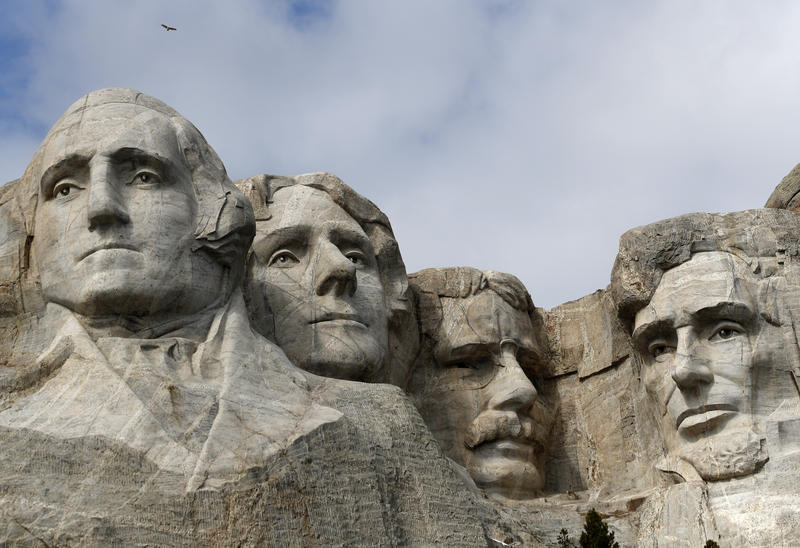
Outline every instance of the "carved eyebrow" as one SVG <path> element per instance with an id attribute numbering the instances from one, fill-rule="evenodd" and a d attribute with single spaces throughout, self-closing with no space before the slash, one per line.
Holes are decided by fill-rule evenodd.
<path id="1" fill-rule="evenodd" d="M 267 233 L 262 237 L 256 239 L 252 245 L 253 251 L 263 263 L 267 261 L 275 249 L 281 246 L 289 244 L 305 244 L 308 240 L 312 228 L 304 224 L 284 227 L 278 228 Z"/>
<path id="2" fill-rule="evenodd" d="M 123 147 L 113 152 L 109 157 L 115 164 L 120 164 L 128 162 L 133 162 L 140 165 L 146 165 L 159 170 L 163 173 L 174 167 L 172 161 L 156 153 L 142 150 L 135 147 Z"/>
<path id="3" fill-rule="evenodd" d="M 70 170 L 85 167 L 89 161 L 89 157 L 81 154 L 70 154 L 49 166 L 44 172 L 40 180 L 40 193 L 46 198 L 50 197 L 50 192 L 55 183 Z"/>
<path id="4" fill-rule="evenodd" d="M 718 320 L 726 319 L 745 324 L 751 324 L 756 318 L 756 312 L 749 306 L 740 302 L 724 301 L 689 312 L 691 322 Z M 644 344 L 647 340 L 659 335 L 663 335 L 674 329 L 674 320 L 656 319 L 650 322 L 646 322 L 636 328 L 631 336 L 636 344 Z"/>
<path id="5" fill-rule="evenodd" d="M 444 353 L 442 353 L 441 358 L 442 363 L 446 365 L 457 362 L 479 355 L 487 354 L 493 351 L 495 345 L 487 343 L 476 343 L 472 342 L 456 346 L 450 348 Z"/>
<path id="6" fill-rule="evenodd" d="M 756 317 L 756 312 L 749 306 L 740 302 L 721 302 L 714 305 L 698 309 L 693 315 L 699 319 L 704 320 L 714 320 L 727 319 L 739 322 L 745 324 L 752 322 Z"/>
<path id="7" fill-rule="evenodd" d="M 340 242 L 345 242 L 355 244 L 374 255 L 372 244 L 368 237 L 362 231 L 354 229 L 350 227 L 346 227 L 339 225 L 335 225 L 330 232 L 331 236 Z"/>
<path id="8" fill-rule="evenodd" d="M 663 319 L 656 319 L 650 322 L 646 322 L 636 328 L 632 335 L 632 340 L 637 344 L 642 345 L 648 340 L 659 335 L 665 334 L 674 329 L 673 323 L 671 320 Z"/>

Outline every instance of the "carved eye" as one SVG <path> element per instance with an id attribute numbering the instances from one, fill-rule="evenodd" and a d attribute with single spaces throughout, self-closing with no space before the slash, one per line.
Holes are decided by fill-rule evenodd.
<path id="1" fill-rule="evenodd" d="M 726 322 L 716 327 L 709 339 L 711 341 L 728 340 L 738 336 L 739 335 L 744 334 L 744 329 L 739 324 L 732 322 Z"/>
<path id="2" fill-rule="evenodd" d="M 346 253 L 345 257 L 346 256 L 350 262 L 358 266 L 362 266 L 366 263 L 366 259 L 363 253 L 359 251 L 353 251 Z"/>
<path id="3" fill-rule="evenodd" d="M 668 347 L 665 345 L 656 345 L 658 346 L 654 346 L 651 350 L 651 354 L 655 357 L 657 357 L 663 354 L 668 351 Z"/>
<path id="4" fill-rule="evenodd" d="M 445 373 L 449 383 L 452 383 L 449 389 L 460 390 L 469 390 L 481 388 L 491 381 L 498 369 L 498 365 L 497 360 L 493 359 L 491 355 L 479 355 L 467 357 L 462 361 L 445 364 Z"/>
<path id="5" fill-rule="evenodd" d="M 156 174 L 150 171 L 139 171 L 134 177 L 131 184 L 145 186 L 157 185 L 162 182 L 160 177 Z"/>
<path id="6" fill-rule="evenodd" d="M 463 361 L 455 362 L 448 364 L 447 367 L 454 369 L 461 370 L 465 372 L 480 372 L 493 369 L 497 365 L 490 355 L 486 355 L 482 356 L 477 356 L 469 358 Z"/>
<path id="7" fill-rule="evenodd" d="M 299 263 L 298 259 L 290 250 L 283 249 L 274 253 L 270 258 L 268 262 L 268 266 L 275 266 L 279 268 L 287 268 Z"/>
<path id="8" fill-rule="evenodd" d="M 76 184 L 69 179 L 64 179 L 54 185 L 52 192 L 53 197 L 62 199 L 75 194 L 75 191 L 81 190 L 81 187 Z"/>
<path id="9" fill-rule="evenodd" d="M 674 352 L 675 348 L 669 344 L 665 341 L 661 340 L 657 340 L 652 342 L 648 347 L 648 350 L 651 356 L 658 361 L 660 361 L 666 358 L 668 354 Z"/>

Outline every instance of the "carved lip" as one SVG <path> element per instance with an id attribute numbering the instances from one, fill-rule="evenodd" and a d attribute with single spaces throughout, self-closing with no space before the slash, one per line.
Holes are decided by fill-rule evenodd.
<path id="1" fill-rule="evenodd" d="M 689 429 L 693 429 L 707 424 L 729 414 L 738 412 L 736 405 L 725 403 L 718 404 L 710 404 L 686 410 L 679 415 L 676 424 L 676 428 Z"/>
<path id="2" fill-rule="evenodd" d="M 483 443 L 480 447 L 484 447 L 494 453 L 498 453 L 507 458 L 514 458 L 526 460 L 529 459 L 533 450 L 533 444 L 521 439 L 513 439 L 503 438 Z"/>
<path id="3" fill-rule="evenodd" d="M 361 320 L 360 315 L 355 313 L 326 311 L 319 314 L 309 321 L 309 324 L 313 324 L 336 321 L 347 322 L 354 322 L 364 326 L 367 325 Z"/>
<path id="4" fill-rule="evenodd" d="M 483 445 L 495 445 L 503 443 L 511 444 L 522 447 L 529 447 L 533 445 L 535 440 L 535 436 L 534 432 L 535 424 L 531 421 L 522 420 L 520 423 L 520 431 L 516 434 L 508 429 L 510 428 L 509 423 L 502 423 L 498 424 L 493 428 L 478 435 L 476 439 L 472 440 L 474 443 L 467 442 L 467 446 L 473 449 L 477 448 Z"/>
<path id="5" fill-rule="evenodd" d="M 130 244 L 124 243 L 106 243 L 108 244 L 103 244 L 93 247 L 86 252 L 81 255 L 78 260 L 82 260 L 92 254 L 96 252 L 104 250 L 121 249 L 129 250 L 138 252 L 139 250 L 134 246 Z"/>

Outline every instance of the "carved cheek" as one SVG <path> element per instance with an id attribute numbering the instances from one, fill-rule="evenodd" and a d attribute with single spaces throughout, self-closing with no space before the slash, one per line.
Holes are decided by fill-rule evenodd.
<path id="1" fill-rule="evenodd" d="M 711 353 L 709 362 L 718 381 L 728 382 L 743 386 L 745 381 L 750 375 L 750 371 L 753 364 L 753 350 L 746 336 L 741 336 L 726 344 L 721 344 Z"/>

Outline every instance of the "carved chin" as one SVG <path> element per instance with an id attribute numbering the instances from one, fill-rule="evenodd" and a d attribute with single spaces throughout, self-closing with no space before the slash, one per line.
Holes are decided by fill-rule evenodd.
<path id="1" fill-rule="evenodd" d="M 764 446 L 766 442 L 751 429 L 743 429 L 735 432 L 726 431 L 722 434 L 710 437 L 684 448 L 681 452 L 681 456 L 693 465 L 701 477 L 707 481 L 715 481 L 744 476 L 754 473 L 769 459 Z"/>
<path id="2" fill-rule="evenodd" d="M 310 350 L 304 349 L 296 353 L 296 361 L 289 356 L 299 367 L 317 375 L 342 379 L 359 381 L 372 379 L 382 365 L 386 349 L 370 336 L 354 337 L 333 336 L 329 333 L 317 335 L 312 344 Z"/>
<path id="3" fill-rule="evenodd" d="M 477 485 L 491 495 L 498 495 L 506 498 L 517 499 L 530 498 L 544 487 L 544 478 L 535 463 L 531 454 L 529 461 L 525 462 L 515 458 L 507 458 L 494 454 L 492 455 L 474 455 L 473 461 L 467 469 Z"/>

